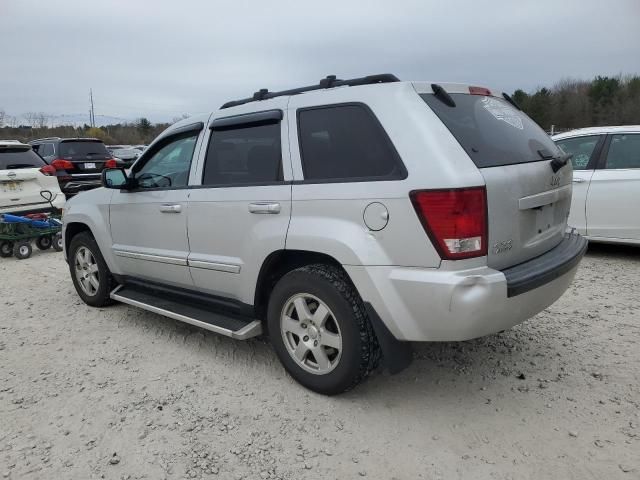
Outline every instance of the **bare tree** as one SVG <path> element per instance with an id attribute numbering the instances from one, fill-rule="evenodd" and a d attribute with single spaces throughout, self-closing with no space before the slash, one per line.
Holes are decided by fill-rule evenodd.
<path id="1" fill-rule="evenodd" d="M 4 125 L 6 114 L 4 110 L 0 108 L 0 127 L 3 127 Z"/>
<path id="2" fill-rule="evenodd" d="M 35 120 L 36 122 L 34 126 L 39 129 L 41 129 L 48 126 L 50 115 L 47 114 L 43 112 L 37 112 Z"/>
<path id="3" fill-rule="evenodd" d="M 37 112 L 28 112 L 24 114 L 23 115 L 24 119 L 25 119 L 27 124 L 31 126 L 35 126 L 37 116 Z"/>

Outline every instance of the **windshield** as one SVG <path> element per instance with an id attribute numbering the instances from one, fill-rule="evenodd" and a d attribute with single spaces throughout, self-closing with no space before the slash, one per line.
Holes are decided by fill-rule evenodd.
<path id="1" fill-rule="evenodd" d="M 41 168 L 47 164 L 34 152 L 30 148 L 29 150 L 21 149 L 13 149 L 9 148 L 0 150 L 0 170 L 8 170 L 26 168 Z"/>
<path id="2" fill-rule="evenodd" d="M 541 153 L 547 157 L 561 154 L 549 136 L 531 119 L 523 112 L 518 110 L 505 100 L 491 96 L 463 94 L 450 94 L 456 105 L 451 108 L 433 94 L 421 94 L 423 99 L 451 132 L 473 161 L 478 168 L 490 167 L 540 161 L 544 159 Z"/>
<path id="3" fill-rule="evenodd" d="M 67 141 L 59 143 L 59 153 L 60 157 L 73 157 L 96 156 L 102 156 L 107 157 L 109 155 L 104 144 L 99 141 L 88 141 Z"/>

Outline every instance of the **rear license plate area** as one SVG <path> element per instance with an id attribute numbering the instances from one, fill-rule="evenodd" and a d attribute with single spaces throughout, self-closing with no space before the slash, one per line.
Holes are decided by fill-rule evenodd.
<path id="1" fill-rule="evenodd" d="M 3 192 L 10 192 L 21 191 L 22 189 L 21 182 L 7 181 L 9 182 L 1 182 Z"/>
<path id="2" fill-rule="evenodd" d="M 91 169 L 96 169 L 96 164 L 94 163 L 84 163 L 84 169 L 88 170 Z"/>

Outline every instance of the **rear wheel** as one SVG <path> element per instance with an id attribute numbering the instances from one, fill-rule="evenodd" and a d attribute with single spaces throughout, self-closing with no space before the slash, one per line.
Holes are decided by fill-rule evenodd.
<path id="1" fill-rule="evenodd" d="M 113 286 L 113 279 L 94 238 L 87 232 L 81 232 L 72 238 L 68 253 L 69 267 L 73 283 L 78 294 L 84 302 L 91 306 L 100 307 L 113 303 L 109 295 Z"/>
<path id="2" fill-rule="evenodd" d="M 13 255 L 20 260 L 29 258 L 32 254 L 32 247 L 30 241 L 19 241 L 14 244 L 13 249 Z"/>
<path id="3" fill-rule="evenodd" d="M 52 247 L 52 237 L 48 235 L 45 236 L 41 236 L 37 238 L 35 243 L 36 243 L 37 248 L 41 250 L 46 250 Z"/>
<path id="4" fill-rule="evenodd" d="M 11 257 L 13 254 L 13 242 L 7 241 L 4 241 L 0 242 L 0 257 L 5 258 Z"/>
<path id="5" fill-rule="evenodd" d="M 54 250 L 59 251 L 57 252 L 63 251 L 63 239 L 62 234 L 59 232 L 53 236 L 53 240 L 52 242 Z"/>
<path id="6" fill-rule="evenodd" d="M 294 379 L 306 387 L 319 393 L 330 395 L 341 393 L 354 387 L 376 367 L 380 357 L 380 352 L 377 340 L 370 324 L 362 301 L 344 272 L 333 266 L 319 264 L 303 267 L 289 272 L 277 283 L 270 297 L 268 311 L 268 325 L 271 341 L 281 362 Z"/>

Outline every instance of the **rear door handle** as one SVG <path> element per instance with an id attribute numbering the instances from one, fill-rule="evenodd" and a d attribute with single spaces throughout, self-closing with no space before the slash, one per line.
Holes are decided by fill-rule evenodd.
<path id="1" fill-rule="evenodd" d="M 579 178 L 573 178 L 572 181 L 574 183 L 584 183 L 585 181 L 585 179 Z"/>
<path id="2" fill-rule="evenodd" d="M 280 203 L 276 202 L 260 202 L 256 203 L 250 203 L 248 207 L 250 213 L 259 214 L 276 214 L 280 213 L 281 207 Z"/>
<path id="3" fill-rule="evenodd" d="M 160 211 L 163 213 L 180 213 L 181 211 L 181 205 L 179 204 L 164 204 L 160 206 Z"/>

